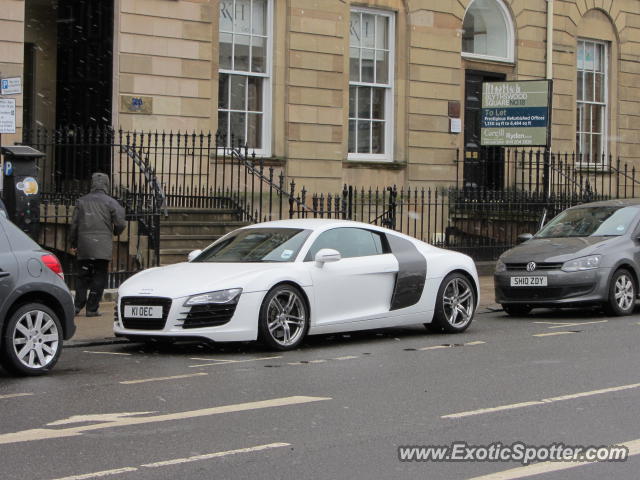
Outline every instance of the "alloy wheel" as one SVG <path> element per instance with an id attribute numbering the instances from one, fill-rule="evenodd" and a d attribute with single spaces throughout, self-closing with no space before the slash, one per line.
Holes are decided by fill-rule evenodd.
<path id="1" fill-rule="evenodd" d="M 45 367 L 55 359 L 59 348 L 60 336 L 55 322 L 49 314 L 40 310 L 30 310 L 23 314 L 18 320 L 15 326 L 12 337 L 12 342 L 16 357 L 20 363 L 29 368 L 34 369 L 39 369 Z"/>
<path id="2" fill-rule="evenodd" d="M 634 284 L 630 277 L 626 274 L 621 274 L 615 282 L 615 288 L 614 297 L 616 302 L 620 309 L 626 311 L 633 305 L 635 299 Z"/>
<path id="3" fill-rule="evenodd" d="M 472 318 L 474 307 L 473 300 L 474 296 L 470 285 L 461 277 L 455 277 L 447 284 L 444 290 L 442 300 L 444 313 L 449 324 L 454 327 L 461 327 L 468 323 Z"/>
<path id="4" fill-rule="evenodd" d="M 306 310 L 304 302 L 296 292 L 290 289 L 282 289 L 275 294 L 271 299 L 267 308 L 267 326 L 270 335 L 277 344 L 286 347 L 296 344 L 300 337 L 304 334 L 306 322 Z"/>

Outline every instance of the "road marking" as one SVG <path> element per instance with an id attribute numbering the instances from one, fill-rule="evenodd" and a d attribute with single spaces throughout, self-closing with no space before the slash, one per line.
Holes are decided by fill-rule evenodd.
<path id="1" fill-rule="evenodd" d="M 129 353 L 115 352 L 94 351 L 82 351 L 85 353 L 93 354 L 112 355 L 129 356 L 133 355 Z"/>
<path id="2" fill-rule="evenodd" d="M 555 336 L 569 334 L 573 334 L 578 332 L 572 331 L 558 331 L 556 332 L 552 332 L 536 334 L 535 334 L 531 336 L 538 337 Z"/>
<path id="3" fill-rule="evenodd" d="M 227 405 L 174 413 L 148 416 L 133 416 L 143 414 L 147 415 L 151 412 L 144 412 L 121 414 L 105 414 L 108 419 L 99 423 L 78 426 L 61 429 L 49 428 L 39 428 L 4 434 L 0 434 L 0 444 L 10 444 L 40 440 L 80 436 L 85 432 L 110 428 L 196 418 L 221 414 L 308 403 L 332 399 L 327 397 L 291 396 L 261 401 Z M 103 416 L 78 416 L 48 424 L 55 425 L 83 422 L 88 422 L 87 417 L 99 418 Z"/>
<path id="4" fill-rule="evenodd" d="M 32 393 L 13 393 L 15 394 L 10 394 L 0 395 L 0 399 L 5 399 L 21 397 L 30 396 L 35 395 Z"/>
<path id="5" fill-rule="evenodd" d="M 132 467 L 125 467 L 123 468 L 103 471 L 97 472 L 78 475 L 74 475 L 55 479 L 56 480 L 83 480 L 102 477 L 124 473 L 138 471 L 138 468 Z"/>
<path id="6" fill-rule="evenodd" d="M 56 480 L 86 480 L 124 473 L 139 471 L 140 468 L 156 468 L 198 461 L 224 457 L 244 453 L 250 453 L 291 446 L 291 444 L 281 442 L 231 450 L 200 455 L 189 457 L 163 461 L 140 465 L 140 467 L 127 467 L 84 474 L 68 476 L 55 479 Z"/>
<path id="7" fill-rule="evenodd" d="M 241 363 L 260 361 L 270 360 L 282 358 L 282 356 L 273 356 L 269 357 L 264 357 L 240 360 L 217 359 L 195 358 L 191 358 L 192 360 L 196 360 L 211 361 L 216 363 L 211 363 L 194 365 L 190 365 L 189 368 L 205 367 Z"/>
<path id="8" fill-rule="evenodd" d="M 547 473 L 565 470 L 591 464 L 600 463 L 608 463 L 610 462 L 587 461 L 581 462 L 543 462 L 515 468 L 491 474 L 483 475 L 478 477 L 474 477 L 468 480 L 512 480 Z M 628 455 L 632 456 L 640 454 L 640 440 L 634 440 L 628 442 L 616 444 L 616 446 L 625 447 L 629 449 Z"/>
<path id="9" fill-rule="evenodd" d="M 312 364 L 325 363 L 328 361 L 324 359 L 316 359 L 314 360 L 310 360 L 308 363 Z"/>
<path id="10" fill-rule="evenodd" d="M 606 323 L 609 321 L 605 319 L 605 320 L 594 321 L 580 322 L 565 322 L 543 321 L 536 321 L 532 323 L 539 324 L 548 324 L 553 326 L 547 327 L 551 329 L 558 328 L 562 328 L 572 326 L 577 326 L 589 324 Z"/>
<path id="11" fill-rule="evenodd" d="M 199 372 L 199 373 L 179 375 L 173 376 L 162 377 L 152 378 L 133 380 L 123 381 L 119 382 L 120 384 L 127 385 L 145 383 L 150 382 L 170 380 L 187 378 L 199 376 L 206 376 L 209 374 L 205 372 Z"/>
<path id="12" fill-rule="evenodd" d="M 243 453 L 248 453 L 262 451 L 270 449 L 286 447 L 292 445 L 288 443 L 274 443 L 270 444 L 262 445 L 257 446 L 213 453 L 194 456 L 185 458 L 181 458 L 141 465 L 141 467 L 152 468 L 181 464 L 197 461 L 223 457 Z"/>
<path id="13" fill-rule="evenodd" d="M 460 418 L 508 410 L 521 408 L 538 405 L 543 405 L 563 401 L 609 393 L 640 388 L 640 383 L 626 385 L 570 394 L 543 399 L 511 404 L 468 411 L 445 415 L 440 418 Z"/>
<path id="14" fill-rule="evenodd" d="M 424 347 L 416 349 L 416 350 L 421 351 L 452 348 L 456 346 L 473 346 L 477 345 L 486 344 L 486 342 L 482 341 L 471 341 L 473 342 L 468 342 L 463 344 L 457 345 L 453 344 L 443 345 L 439 345 Z"/>
<path id="15" fill-rule="evenodd" d="M 336 360 L 340 361 L 347 360 L 356 359 L 360 357 L 356 356 L 349 355 L 347 356 L 337 357 L 330 359 L 332 360 Z"/>

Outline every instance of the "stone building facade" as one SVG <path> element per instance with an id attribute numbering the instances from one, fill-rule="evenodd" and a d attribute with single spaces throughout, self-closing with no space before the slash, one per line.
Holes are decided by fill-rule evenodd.
<path id="1" fill-rule="evenodd" d="M 410 185 L 445 184 L 456 178 L 456 161 L 475 141 L 471 118 L 476 87 L 486 80 L 514 80 L 553 79 L 552 151 L 590 154 L 636 162 L 640 136 L 640 0 L 113 0 L 112 81 L 101 86 L 111 100 L 107 123 L 129 130 L 220 131 L 245 138 L 267 159 L 284 167 L 288 176 L 315 191 L 336 191 L 344 182 L 356 185 Z M 60 62 L 52 46 L 64 22 L 48 26 L 43 11 L 83 0 L 0 0 L 0 70 L 2 77 L 23 75 L 30 78 L 29 127 L 60 128 L 59 108 L 66 98 L 60 94 Z M 23 126 L 23 95 L 18 95 L 18 127 Z M 31 68 L 25 62 L 26 44 L 32 46 Z M 15 136 L 3 136 L 3 143 L 21 140 L 21 128 Z"/>

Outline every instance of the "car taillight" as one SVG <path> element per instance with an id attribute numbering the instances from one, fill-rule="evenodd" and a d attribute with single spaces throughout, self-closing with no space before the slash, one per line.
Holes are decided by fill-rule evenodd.
<path id="1" fill-rule="evenodd" d="M 64 275 L 62 267 L 58 259 L 55 255 L 51 254 L 46 254 L 41 257 L 42 262 L 52 271 L 63 279 L 64 279 Z"/>

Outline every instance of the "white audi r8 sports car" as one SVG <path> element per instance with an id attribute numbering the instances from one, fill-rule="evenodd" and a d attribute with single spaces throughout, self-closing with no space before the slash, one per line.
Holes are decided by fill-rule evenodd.
<path id="1" fill-rule="evenodd" d="M 220 342 L 260 340 L 272 349 L 285 350 L 296 348 L 307 335 L 421 324 L 438 331 L 462 332 L 471 324 L 479 299 L 479 284 L 475 266 L 471 258 L 463 254 L 441 249 L 388 229 L 351 221 L 318 219 L 301 219 L 262 223 L 235 230 L 212 244 L 203 251 L 193 251 L 188 262 L 146 270 L 131 277 L 120 286 L 114 330 L 115 335 L 143 341 L 166 341 L 198 339 Z"/>

